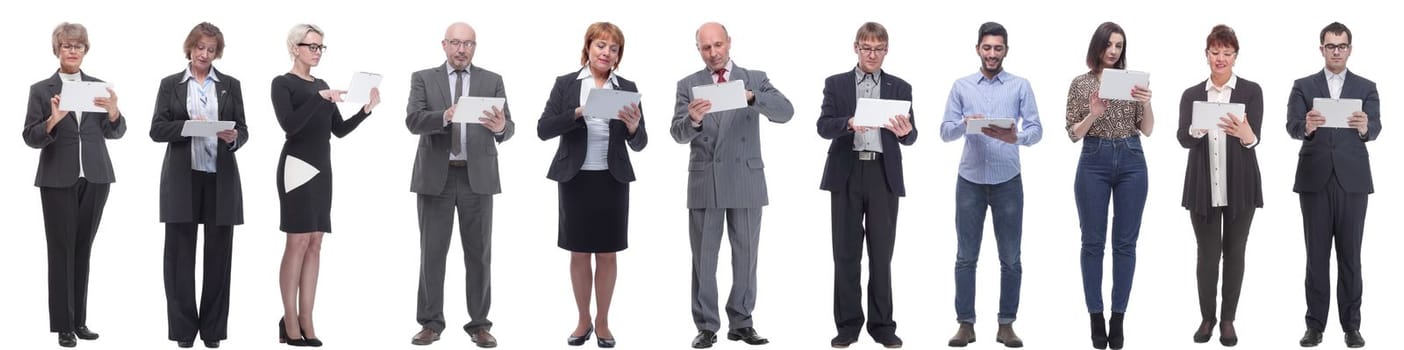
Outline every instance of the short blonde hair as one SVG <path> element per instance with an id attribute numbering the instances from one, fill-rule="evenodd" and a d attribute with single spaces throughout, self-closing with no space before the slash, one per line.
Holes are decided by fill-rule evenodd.
<path id="1" fill-rule="evenodd" d="M 325 37 L 324 33 L 318 26 L 311 24 L 296 24 L 289 30 L 286 43 L 290 59 L 296 59 L 295 53 L 299 43 L 310 33 L 315 33 L 321 36 Z"/>
<path id="2" fill-rule="evenodd" d="M 62 43 L 68 41 L 75 41 L 84 46 L 84 53 L 91 49 L 87 30 L 83 25 L 76 23 L 63 22 L 56 26 L 52 34 L 52 38 L 51 42 L 53 54 L 58 57 L 60 48 Z"/>
<path id="3" fill-rule="evenodd" d="M 589 60 L 589 50 L 591 43 L 595 40 L 611 40 L 616 41 L 619 47 L 618 58 L 613 68 L 617 69 L 624 56 L 625 40 L 621 30 L 614 24 L 607 22 L 597 22 L 590 25 L 587 30 L 584 37 L 584 43 L 582 47 L 580 62 L 582 66 L 586 65 Z"/>

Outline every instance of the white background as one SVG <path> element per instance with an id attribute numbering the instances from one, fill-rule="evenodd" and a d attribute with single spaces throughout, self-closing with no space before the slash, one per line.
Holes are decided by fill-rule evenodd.
<path id="1" fill-rule="evenodd" d="M 631 248 L 620 254 L 620 276 L 611 321 L 621 349 L 685 349 L 695 332 L 689 312 L 690 265 L 684 202 L 687 147 L 671 142 L 668 132 L 677 80 L 703 67 L 694 47 L 694 28 L 709 19 L 725 23 L 734 39 L 732 56 L 741 67 L 764 70 L 793 103 L 797 114 L 789 124 L 763 126 L 771 197 L 762 232 L 756 325 L 774 349 L 824 349 L 833 334 L 829 194 L 818 189 L 827 142 L 815 134 L 824 77 L 851 69 L 857 60 L 850 43 L 859 24 L 871 20 L 887 25 L 892 41 L 884 69 L 913 83 L 919 142 L 905 149 L 908 196 L 903 199 L 894 265 L 896 321 L 908 348 L 942 348 L 953 331 L 953 187 L 962 143 L 940 143 L 937 126 L 953 79 L 977 72 L 976 30 L 983 21 L 1001 21 L 1011 32 L 1007 71 L 1031 80 L 1040 105 L 1045 139 L 1022 153 L 1026 196 L 1023 294 L 1018 329 L 1030 349 L 1088 348 L 1087 323 L 1079 272 L 1079 232 L 1071 189 L 1079 148 L 1063 133 L 1067 85 L 1084 71 L 1085 45 L 1099 22 L 1118 21 L 1128 33 L 1129 68 L 1151 72 L 1158 123 L 1154 134 L 1144 140 L 1152 180 L 1139 247 L 1139 267 L 1127 322 L 1129 348 L 1187 348 L 1199 320 L 1194 281 L 1195 244 L 1187 213 L 1179 206 L 1186 153 L 1173 138 L 1180 92 L 1208 77 L 1203 40 L 1214 24 L 1233 25 L 1242 45 L 1236 73 L 1263 86 L 1266 106 L 1259 153 L 1266 204 L 1255 219 L 1237 325 L 1243 349 L 1291 349 L 1302 332 L 1304 252 L 1297 195 L 1291 192 L 1298 143 L 1284 133 L 1285 104 L 1292 80 L 1321 71 L 1317 32 L 1330 21 L 1343 21 L 1356 33 L 1350 69 L 1378 82 L 1387 116 L 1394 111 L 1398 30 L 1382 3 L 1361 1 L 1257 3 L 1231 1 L 1123 2 L 795 3 L 740 1 L 709 3 L 643 2 L 481 2 L 389 3 L 271 2 L 258 4 L 203 2 L 130 3 L 73 1 L 6 9 L 0 19 L 8 51 L 0 72 L 0 110 L 9 112 L 10 140 L 0 153 L 5 229 L 0 238 L 0 348 L 54 348 L 55 336 L 47 331 L 45 245 L 37 190 L 31 185 L 38 152 L 22 145 L 19 135 L 29 84 L 49 77 L 57 65 L 49 47 L 52 27 L 65 20 L 87 25 L 92 43 L 83 71 L 114 83 L 129 130 L 125 138 L 108 142 L 117 175 L 92 257 L 89 324 L 103 339 L 79 342 L 84 349 L 168 348 L 161 268 L 164 226 L 157 220 L 157 191 L 164 146 L 146 137 L 159 79 L 183 69 L 182 42 L 192 25 L 207 20 L 223 28 L 228 46 L 216 68 L 242 80 L 251 141 L 240 153 L 247 224 L 237 227 L 228 349 L 265 349 L 277 346 L 272 329 L 281 312 L 276 277 L 285 234 L 279 232 L 273 167 L 283 139 L 267 99 L 269 80 L 291 68 L 283 43 L 288 27 L 305 21 L 322 26 L 330 49 L 313 74 L 343 88 L 354 71 L 381 72 L 383 103 L 357 131 L 333 144 L 336 179 L 335 231 L 325 242 L 316 321 L 327 348 L 405 348 L 419 327 L 414 320 L 418 257 L 414 196 L 408 189 L 416 139 L 403 125 L 410 73 L 445 61 L 439 42 L 449 23 L 466 20 L 478 29 L 475 64 L 504 75 L 518 130 L 516 137 L 500 145 L 504 194 L 496 196 L 492 329 L 504 349 L 561 348 L 576 319 L 567 275 L 567 253 L 556 247 L 556 184 L 543 176 L 558 141 L 539 142 L 533 132 L 555 76 L 576 71 L 584 28 L 593 21 L 613 21 L 628 39 L 619 75 L 638 82 L 653 143 L 632 158 L 640 181 L 633 183 Z M 1375 186 L 1363 252 L 1366 281 L 1362 331 L 1376 350 L 1404 347 L 1390 331 L 1403 326 L 1396 249 L 1402 241 L 1390 230 L 1401 201 L 1393 152 L 1400 147 L 1392 118 L 1385 116 L 1383 137 L 1373 143 Z M 993 240 L 986 240 L 979 277 L 977 348 L 993 348 L 999 271 Z M 471 347 L 464 333 L 461 249 L 451 250 L 446 308 L 449 330 L 436 348 Z M 1334 302 L 1325 347 L 1343 348 Z M 724 262 L 718 278 L 725 296 L 730 274 Z M 857 348 L 877 348 L 865 334 Z"/>

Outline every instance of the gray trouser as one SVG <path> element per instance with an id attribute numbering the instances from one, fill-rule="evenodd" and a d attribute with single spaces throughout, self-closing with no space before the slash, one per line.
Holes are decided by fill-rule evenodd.
<path id="1" fill-rule="evenodd" d="M 487 319 L 491 298 L 490 274 L 492 211 L 492 196 L 471 193 L 467 173 L 458 168 L 451 168 L 444 191 L 439 195 L 417 195 L 417 201 L 421 239 L 420 245 L 421 251 L 418 296 L 416 317 L 419 324 L 441 333 L 445 328 L 443 309 L 446 258 L 451 244 L 455 207 L 460 221 L 459 225 L 464 257 L 467 307 L 471 322 L 463 327 L 470 331 L 480 327 L 491 327 L 492 323 Z"/>
<path id="2" fill-rule="evenodd" d="M 724 220 L 727 225 L 731 247 L 733 279 L 726 307 L 730 330 L 752 326 L 751 312 L 754 308 L 756 292 L 757 252 L 762 208 L 709 208 L 705 209 L 690 209 L 689 228 L 692 257 L 692 311 L 694 322 L 698 330 L 718 331 L 720 327 L 716 274 Z"/>

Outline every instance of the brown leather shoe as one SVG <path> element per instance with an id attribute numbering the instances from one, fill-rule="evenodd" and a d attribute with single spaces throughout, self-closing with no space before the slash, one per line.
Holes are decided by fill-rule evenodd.
<path id="1" fill-rule="evenodd" d="M 949 341 L 948 345 L 951 347 L 964 347 L 976 341 L 976 339 L 972 323 L 961 322 L 957 332 Z"/>
<path id="2" fill-rule="evenodd" d="M 440 340 L 440 333 L 436 332 L 429 328 L 425 327 L 414 336 L 411 343 L 414 345 L 429 345 L 436 341 Z"/>
<path id="3" fill-rule="evenodd" d="M 494 336 L 489 333 L 485 326 L 476 330 L 468 332 L 472 341 L 480 348 L 493 348 L 497 346 L 497 342 Z"/>
<path id="4" fill-rule="evenodd" d="M 1023 346 L 1023 342 L 1015 333 L 1012 328 L 1012 324 L 1000 324 L 996 337 L 996 342 L 1001 343 L 1010 348 L 1019 348 Z"/>

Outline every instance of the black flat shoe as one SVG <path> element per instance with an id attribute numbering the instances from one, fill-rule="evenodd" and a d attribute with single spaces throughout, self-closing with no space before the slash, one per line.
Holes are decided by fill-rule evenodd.
<path id="1" fill-rule="evenodd" d="M 70 332 L 58 332 L 58 344 L 62 347 L 71 348 L 77 346 L 77 341 L 74 333 Z"/>
<path id="2" fill-rule="evenodd" d="M 731 330 L 727 334 L 727 339 L 734 341 L 743 341 L 748 344 L 753 345 L 760 345 L 767 344 L 768 340 L 757 333 L 753 327 L 745 327 Z"/>
<path id="3" fill-rule="evenodd" d="M 591 325 L 584 334 L 580 336 L 570 335 L 567 340 L 567 344 L 570 346 L 580 346 L 590 339 L 591 335 L 593 331 L 593 326 Z"/>
<path id="4" fill-rule="evenodd" d="M 615 338 L 611 338 L 597 337 L 597 346 L 601 348 L 614 348 L 616 344 Z"/>
<path id="5" fill-rule="evenodd" d="M 91 331 L 88 327 L 84 326 L 78 326 L 74 331 L 74 333 L 78 339 L 87 340 L 95 340 L 99 338 L 99 334 Z"/>
<path id="6" fill-rule="evenodd" d="M 1098 312 L 1090 314 L 1091 341 L 1095 349 L 1106 349 L 1108 342 L 1108 332 L 1107 334 L 1106 324 L 1103 313 Z"/>
<path id="7" fill-rule="evenodd" d="M 1219 339 L 1222 346 L 1229 347 L 1234 347 L 1238 342 L 1238 338 L 1236 334 L 1236 330 L 1230 320 L 1220 324 L 1220 337 Z"/>
<path id="8" fill-rule="evenodd" d="M 1124 344 L 1124 330 L 1123 326 L 1124 318 L 1124 313 L 1113 312 L 1112 316 L 1109 321 L 1108 342 L 1109 347 L 1114 350 L 1119 350 L 1123 348 Z"/>
<path id="9" fill-rule="evenodd" d="M 218 340 L 205 340 L 204 343 L 205 347 L 213 349 L 221 347 L 220 346 L 220 341 Z"/>
<path id="10" fill-rule="evenodd" d="M 1207 343 L 1210 339 L 1212 335 L 1212 331 L 1215 321 L 1206 320 L 1201 322 L 1201 324 L 1194 334 L 1193 337 L 1193 341 L 1196 343 Z"/>
<path id="11" fill-rule="evenodd" d="M 194 346 L 194 342 L 192 341 L 177 341 L 177 346 L 180 348 L 193 348 Z"/>
<path id="12" fill-rule="evenodd" d="M 691 344 L 692 348 L 698 349 L 709 348 L 713 346 L 713 344 L 717 342 L 717 337 L 715 331 L 705 330 L 701 330 L 694 338 Z"/>
<path id="13" fill-rule="evenodd" d="M 830 342 L 832 348 L 841 349 L 847 348 L 858 340 L 857 335 L 851 336 L 840 334 L 831 339 L 831 344 Z"/>

